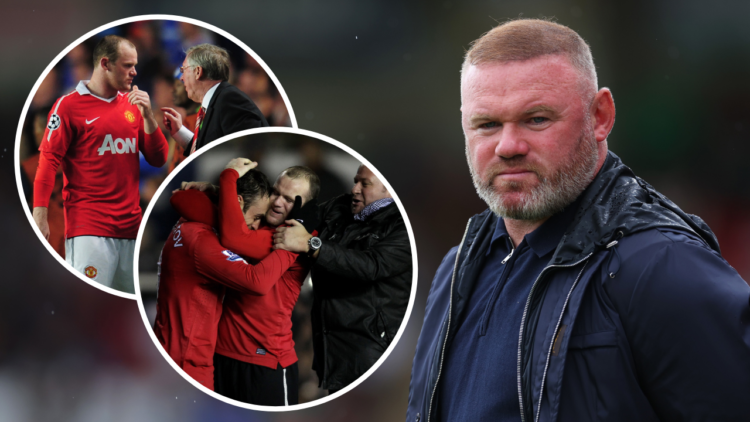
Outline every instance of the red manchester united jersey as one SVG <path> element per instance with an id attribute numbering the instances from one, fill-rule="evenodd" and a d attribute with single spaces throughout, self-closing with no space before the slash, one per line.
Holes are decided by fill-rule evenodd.
<path id="1" fill-rule="evenodd" d="M 85 81 L 81 81 L 75 91 L 57 100 L 50 114 L 43 141 L 39 148 L 42 153 L 39 170 L 35 183 L 34 206 L 47 206 L 50 192 L 45 185 L 45 175 L 62 163 L 64 178 L 63 196 L 67 238 L 86 235 L 135 239 L 141 219 L 141 210 L 139 204 L 139 152 L 143 153 L 147 161 L 154 166 L 162 166 L 167 161 L 168 143 L 159 129 L 147 136 L 144 131 L 144 123 L 138 107 L 129 103 L 126 93 L 118 93 L 114 98 L 104 99 L 93 95 L 88 89 Z"/>

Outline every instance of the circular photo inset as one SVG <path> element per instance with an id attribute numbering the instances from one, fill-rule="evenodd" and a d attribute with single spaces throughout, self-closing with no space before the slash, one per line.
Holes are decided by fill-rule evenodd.
<path id="1" fill-rule="evenodd" d="M 297 126 L 285 93 L 264 62 L 248 47 L 224 31 L 195 20 L 170 16 L 139 16 L 111 23 L 86 34 L 66 48 L 47 68 L 38 80 L 28 98 L 18 126 L 15 156 L 18 188 L 27 215 L 38 236 L 60 263 L 86 282 L 112 294 L 134 299 L 133 254 L 143 209 L 166 176 L 184 159 L 220 137 L 247 129 L 270 126 Z"/>
<path id="2" fill-rule="evenodd" d="M 195 386 L 217 398 L 245 408 L 278 411 L 303 408 L 330 400 L 348 391 L 374 372 L 395 346 L 407 322 L 416 291 L 417 259 L 412 229 L 401 202 L 384 177 L 370 163 L 349 148 L 324 136 L 298 129 L 262 129 L 248 135 L 226 140 L 195 156 L 171 174 L 150 205 L 138 239 L 137 251 L 139 306 L 153 340 L 167 360 Z"/>

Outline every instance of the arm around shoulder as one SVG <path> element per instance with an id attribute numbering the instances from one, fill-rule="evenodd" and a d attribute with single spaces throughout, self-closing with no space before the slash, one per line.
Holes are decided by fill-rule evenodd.
<path id="1" fill-rule="evenodd" d="M 220 244 L 216 235 L 211 230 L 207 229 L 199 234 L 193 248 L 193 254 L 197 271 L 208 278 L 240 292 L 259 295 L 266 295 L 295 261 L 298 255 L 282 250 L 273 252 L 256 265 L 249 264 L 238 255 Z"/>

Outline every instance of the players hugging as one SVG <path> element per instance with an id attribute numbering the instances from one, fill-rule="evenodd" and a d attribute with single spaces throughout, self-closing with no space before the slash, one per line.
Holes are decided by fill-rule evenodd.
<path id="1" fill-rule="evenodd" d="M 368 167 L 360 164 L 350 193 L 335 196 L 318 205 L 321 188 L 320 176 L 308 167 L 296 165 L 282 170 L 272 185 L 254 162 L 243 157 L 231 160 L 220 174 L 218 186 L 207 182 L 183 182 L 170 198 L 171 205 L 180 215 L 161 252 L 154 329 L 158 341 L 175 363 L 196 381 L 222 395 L 241 402 L 270 406 L 287 406 L 299 403 L 300 369 L 292 330 L 295 307 L 308 274 L 312 281 L 312 307 L 298 307 L 297 312 L 308 312 L 312 335 L 312 358 L 305 356 L 303 372 L 317 374 L 317 386 L 331 395 L 353 383 L 377 362 L 395 338 L 406 311 L 412 283 L 410 244 L 403 218 L 388 189 Z"/>

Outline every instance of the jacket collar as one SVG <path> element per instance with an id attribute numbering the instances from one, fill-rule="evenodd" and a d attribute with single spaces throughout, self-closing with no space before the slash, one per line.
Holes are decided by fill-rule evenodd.
<path id="1" fill-rule="evenodd" d="M 218 83 L 217 83 L 208 90 L 204 96 L 202 101 L 201 106 L 207 110 L 208 110 L 209 106 L 214 95 L 221 82 L 220 82 Z"/>

